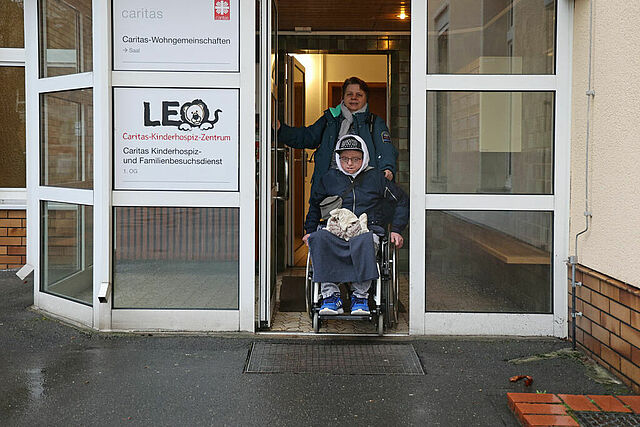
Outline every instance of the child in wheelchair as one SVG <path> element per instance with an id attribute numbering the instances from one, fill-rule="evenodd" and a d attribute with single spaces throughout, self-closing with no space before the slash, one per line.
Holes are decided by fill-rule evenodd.
<path id="1" fill-rule="evenodd" d="M 344 313 L 339 283 L 349 283 L 351 291 L 351 315 L 369 315 L 368 297 L 372 281 L 378 278 L 376 255 L 379 239 L 385 235 L 385 231 L 390 224 L 389 241 L 399 249 L 403 246 L 403 238 L 400 233 L 407 226 L 409 214 L 409 200 L 405 192 L 393 182 L 386 179 L 382 171 L 369 166 L 369 155 L 366 144 L 359 136 L 346 134 L 337 141 L 335 151 L 336 169 L 330 169 L 314 186 L 309 202 L 309 207 L 304 226 L 306 235 L 302 239 L 309 248 L 313 266 L 314 282 L 320 282 L 323 299 L 319 314 L 324 315 L 336 315 Z M 325 211 L 327 206 L 348 209 L 359 218 L 364 212 L 367 218 L 366 227 L 369 231 L 353 237 L 347 241 L 318 226 L 328 217 Z"/>

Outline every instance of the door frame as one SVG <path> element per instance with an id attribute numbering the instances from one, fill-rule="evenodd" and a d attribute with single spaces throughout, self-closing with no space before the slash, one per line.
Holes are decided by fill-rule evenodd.
<path id="1" fill-rule="evenodd" d="M 556 39 L 556 73 L 551 75 L 447 75 L 427 74 L 427 1 L 413 0 L 411 6 L 411 124 L 424 123 L 427 116 L 427 91 L 448 90 L 487 91 L 553 91 L 555 95 L 554 172 L 554 194 L 532 196 L 522 195 L 428 194 L 426 190 L 426 143 L 413 143 L 410 148 L 411 168 L 410 257 L 410 334 L 509 335 L 544 335 L 567 337 L 567 284 L 565 263 L 568 255 L 569 189 L 569 162 L 571 103 L 571 54 L 573 5 L 569 0 L 557 0 Z M 552 211 L 554 215 L 553 251 L 552 314 L 453 313 L 426 312 L 426 238 L 425 223 L 427 210 L 446 210 L 450 209 L 491 210 L 525 210 Z M 413 125 L 410 130 L 410 141 L 427 141 L 427 127 Z"/>

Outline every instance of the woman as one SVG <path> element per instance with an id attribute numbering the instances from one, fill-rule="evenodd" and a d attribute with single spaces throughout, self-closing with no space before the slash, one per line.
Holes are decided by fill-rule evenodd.
<path id="1" fill-rule="evenodd" d="M 324 112 L 323 116 L 310 126 L 297 128 L 278 123 L 278 139 L 290 147 L 297 148 L 316 149 L 314 156 L 315 166 L 312 178 L 312 187 L 331 168 L 337 168 L 334 153 L 335 144 L 339 138 L 347 134 L 359 135 L 365 142 L 370 154 L 370 166 L 383 171 L 386 178 L 392 180 L 396 171 L 397 151 L 391 143 L 390 133 L 384 121 L 379 117 L 369 112 L 368 103 L 369 90 L 367 84 L 362 80 L 356 77 L 350 77 L 343 82 L 342 91 L 343 99 L 339 105 L 328 109 Z"/>

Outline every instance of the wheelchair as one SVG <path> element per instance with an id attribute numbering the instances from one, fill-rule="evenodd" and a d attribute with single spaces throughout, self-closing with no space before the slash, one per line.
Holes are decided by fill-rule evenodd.
<path id="1" fill-rule="evenodd" d="M 310 251 L 307 257 L 305 278 L 306 308 L 312 323 L 314 332 L 318 333 L 323 322 L 330 320 L 353 320 L 368 321 L 377 324 L 377 335 L 382 336 L 385 329 L 394 327 L 398 321 L 398 293 L 397 256 L 397 248 L 389 241 L 389 232 L 380 237 L 380 244 L 376 258 L 379 277 L 372 285 L 370 291 L 370 302 L 369 306 L 370 315 L 353 315 L 349 314 L 335 315 L 320 315 L 320 310 L 322 299 L 320 283 L 313 281 L 313 268 Z M 371 305 L 371 295 L 375 304 Z"/>

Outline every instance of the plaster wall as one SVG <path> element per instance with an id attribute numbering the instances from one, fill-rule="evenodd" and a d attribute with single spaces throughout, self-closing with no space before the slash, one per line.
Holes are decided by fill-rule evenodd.
<path id="1" fill-rule="evenodd" d="M 578 263 L 640 288 L 640 80 L 636 77 L 640 66 L 640 33 L 637 28 L 640 11 L 640 2 L 624 0 L 594 1 L 593 15 L 592 87 L 596 94 L 591 107 L 590 119 L 588 184 L 589 206 L 593 216 L 589 231 L 578 238 Z M 587 118 L 588 59 L 589 51 L 589 0 L 575 0 L 573 38 L 572 95 L 571 188 L 570 253 L 575 254 L 575 235 L 585 228 L 585 157 Z"/>

